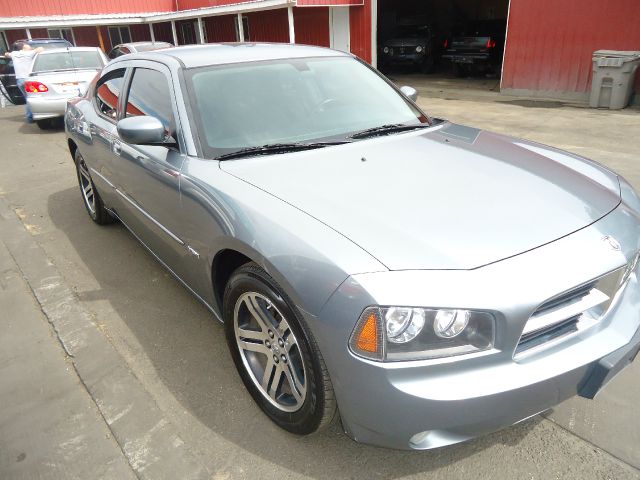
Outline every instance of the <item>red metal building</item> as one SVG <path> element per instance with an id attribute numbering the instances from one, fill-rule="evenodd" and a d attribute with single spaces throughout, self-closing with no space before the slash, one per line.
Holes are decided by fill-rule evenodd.
<path id="1" fill-rule="evenodd" d="M 14 2 L 0 0 L 0 48 L 5 48 L 17 39 L 33 37 L 64 37 L 78 45 L 100 46 L 107 52 L 117 43 L 155 39 L 180 44 L 232 41 L 294 42 L 331 47 L 351 52 L 376 66 L 377 60 L 377 22 L 378 0 L 52 0 L 46 2 Z M 507 36 L 501 82 L 502 91 L 517 94 L 586 100 L 591 80 L 591 53 L 599 49 L 622 50 L 640 50 L 640 5 L 637 0 L 503 0 L 509 2 Z M 453 5 L 464 0 L 438 0 Z M 490 1 L 478 0 L 474 5 Z"/>

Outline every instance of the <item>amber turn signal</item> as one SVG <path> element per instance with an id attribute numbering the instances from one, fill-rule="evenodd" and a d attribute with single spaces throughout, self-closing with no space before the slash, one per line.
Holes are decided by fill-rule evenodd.
<path id="1" fill-rule="evenodd" d="M 383 336 L 381 319 L 379 313 L 379 309 L 375 308 L 367 308 L 363 313 L 352 335 L 351 342 L 351 347 L 354 352 L 364 357 L 377 360 L 383 359 Z"/>

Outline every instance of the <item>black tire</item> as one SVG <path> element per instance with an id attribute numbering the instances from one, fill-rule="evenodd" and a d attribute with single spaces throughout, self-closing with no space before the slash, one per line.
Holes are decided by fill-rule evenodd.
<path id="1" fill-rule="evenodd" d="M 78 149 L 75 150 L 74 157 L 82 201 L 91 219 L 98 225 L 106 225 L 114 222 L 115 218 L 105 208 L 102 200 L 91 178 L 88 167 Z M 93 201 L 91 201 L 89 196 L 85 194 L 84 188 L 88 186 L 90 183 Z M 83 169 L 86 175 L 83 175 Z"/>
<path id="2" fill-rule="evenodd" d="M 305 435 L 319 431 L 331 424 L 336 416 L 337 406 L 331 381 L 322 356 L 312 334 L 294 304 L 273 278 L 254 263 L 248 263 L 235 270 L 226 286 L 223 301 L 223 312 L 227 342 L 236 367 L 246 387 L 263 412 L 280 427 L 294 434 Z M 244 295 L 255 293 L 268 299 L 287 322 L 294 337 L 299 354 L 296 360 L 304 362 L 304 382 L 306 389 L 304 400 L 297 411 L 283 411 L 272 403 L 253 381 L 254 376 L 243 362 L 243 355 L 236 339 L 235 322 L 236 305 L 240 304 Z"/>
<path id="3" fill-rule="evenodd" d="M 38 127 L 42 130 L 48 130 L 52 128 L 52 120 L 50 119 L 44 119 L 42 120 L 36 120 L 36 123 Z"/>

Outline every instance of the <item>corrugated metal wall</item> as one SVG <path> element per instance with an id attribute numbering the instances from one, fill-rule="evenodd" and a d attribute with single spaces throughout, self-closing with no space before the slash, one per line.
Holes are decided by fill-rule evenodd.
<path id="1" fill-rule="evenodd" d="M 364 0 L 364 5 L 350 7 L 350 32 L 351 52 L 361 58 L 368 62 L 372 63 L 372 1 L 378 0 Z"/>
<path id="2" fill-rule="evenodd" d="M 22 29 L 18 29 L 16 30 L 6 30 L 5 32 L 9 46 L 10 47 L 12 43 L 18 40 L 25 39 L 27 38 L 26 30 Z"/>
<path id="3" fill-rule="evenodd" d="M 34 38 L 47 38 L 49 37 L 47 28 L 38 28 L 36 29 L 30 29 L 31 37 Z"/>
<path id="4" fill-rule="evenodd" d="M 3 0 L 0 16 L 4 17 L 27 16 L 85 14 L 123 13 L 140 12 L 156 12 L 173 11 L 175 7 L 175 0 L 53 0 L 30 2 L 7 0 Z"/>
<path id="5" fill-rule="evenodd" d="M 640 2 L 636 0 L 535 0 L 511 0 L 507 43 L 503 71 L 502 88 L 539 91 L 570 92 L 588 92 L 591 86 L 591 60 L 593 51 L 600 49 L 627 50 L 640 50 Z"/>
<path id="6" fill-rule="evenodd" d="M 257 42 L 289 42 L 288 16 L 287 9 L 283 8 L 279 9 L 257 12 L 252 12 L 247 14 L 249 26 L 249 38 L 246 40 Z"/>
<path id="7" fill-rule="evenodd" d="M 226 15 L 220 16 L 210 17 L 203 19 L 206 32 L 207 40 L 212 43 L 219 42 L 233 42 L 237 41 L 236 34 L 236 21 L 237 17 L 234 15 Z"/>
<path id="8" fill-rule="evenodd" d="M 150 41 L 151 39 L 149 28 L 148 24 L 139 24 L 135 25 L 130 25 L 130 30 L 132 41 L 136 42 L 141 41 Z"/>
<path id="9" fill-rule="evenodd" d="M 159 23 L 153 23 L 155 41 L 159 41 L 168 42 L 173 44 L 173 38 L 171 26 L 171 22 L 163 22 Z"/>
<path id="10" fill-rule="evenodd" d="M 329 17 L 329 7 L 315 7 L 313 8 L 294 8 L 294 24 L 296 39 L 296 43 L 310 45 L 330 47 Z"/>
<path id="11" fill-rule="evenodd" d="M 92 26 L 88 26 L 84 27 L 74 27 L 73 29 L 76 42 L 77 46 L 95 46 L 99 47 L 100 45 L 96 27 Z"/>

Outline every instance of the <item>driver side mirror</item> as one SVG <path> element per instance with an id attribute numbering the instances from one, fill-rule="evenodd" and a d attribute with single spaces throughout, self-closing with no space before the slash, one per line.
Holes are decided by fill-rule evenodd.
<path id="1" fill-rule="evenodd" d="M 404 95 L 414 102 L 416 102 L 418 98 L 418 93 L 416 89 L 412 87 L 408 86 L 403 86 L 399 89 Z"/>
<path id="2" fill-rule="evenodd" d="M 149 116 L 135 116 L 122 119 L 117 124 L 118 135 L 126 143 L 137 145 L 158 145 L 170 147 L 176 145 L 176 141 L 170 136 L 166 134 L 165 128 L 161 121 L 155 117 Z"/>

